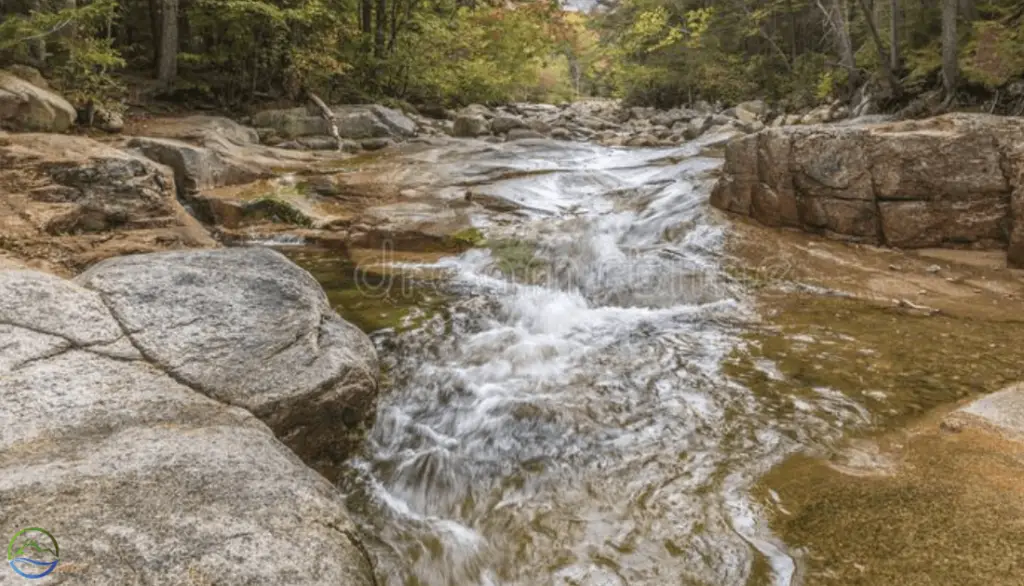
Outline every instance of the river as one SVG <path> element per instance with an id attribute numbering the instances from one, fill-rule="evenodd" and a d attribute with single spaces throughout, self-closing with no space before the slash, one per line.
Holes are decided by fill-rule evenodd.
<path id="1" fill-rule="evenodd" d="M 789 266 L 770 260 L 738 273 L 726 249 L 726 225 L 705 203 L 721 159 L 705 155 L 700 142 L 673 149 L 616 149 L 591 145 L 529 142 L 460 149 L 419 149 L 401 158 L 402 176 L 453 194 L 470 184 L 477 200 L 506 202 L 502 212 L 476 212 L 472 220 L 490 244 L 373 279 L 337 259 L 299 252 L 292 256 L 315 272 L 330 293 L 344 288 L 414 306 L 402 325 L 373 333 L 387 374 L 376 423 L 342 486 L 377 566 L 379 582 L 388 586 L 615 585 L 787 585 L 797 582 L 798 556 L 770 531 L 762 500 L 753 496 L 757 480 L 789 454 L 818 448 L 872 423 L 875 412 L 897 412 L 876 395 L 854 396 L 823 384 L 802 385 L 799 392 L 766 394 L 727 367 L 741 353 L 764 382 L 786 380 L 775 361 L 750 353 L 749 332 L 760 323 L 753 290 L 766 279 L 784 278 Z M 815 341 L 799 332 L 791 336 L 802 344 Z M 945 394 L 920 409 L 956 398 Z M 435 277 L 416 278 L 427 268 Z"/>

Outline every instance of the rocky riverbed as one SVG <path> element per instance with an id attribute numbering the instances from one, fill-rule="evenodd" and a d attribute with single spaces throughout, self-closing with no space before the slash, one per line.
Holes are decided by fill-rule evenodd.
<path id="1" fill-rule="evenodd" d="M 377 106 L 337 106 L 340 148 L 317 111 L 301 108 L 255 114 L 245 124 L 215 116 L 128 119 L 120 136 L 0 133 L 0 420 L 4 420 L 0 511 L 10 527 L 44 525 L 60 540 L 62 557 L 55 575 L 68 584 L 621 584 L 1015 584 L 1012 545 L 1020 499 L 1021 401 L 1024 274 L 1015 269 L 1018 177 L 1010 131 L 1021 122 L 976 115 L 897 124 L 803 125 L 851 115 L 833 106 L 797 121 L 754 101 L 729 109 L 635 110 L 598 100 L 570 105 L 477 106 L 428 118 Z M 0 118 L 36 130 L 63 130 L 70 115 L 53 93 L 1 77 Z"/>

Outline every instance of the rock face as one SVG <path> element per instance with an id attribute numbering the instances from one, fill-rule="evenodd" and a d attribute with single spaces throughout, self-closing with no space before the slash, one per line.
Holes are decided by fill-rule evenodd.
<path id="1" fill-rule="evenodd" d="M 77 115 L 75 108 L 62 97 L 48 90 L 37 86 L 7 71 L 0 70 L 0 125 L 16 130 L 26 131 L 55 132 L 59 133 L 67 131 L 75 122 Z"/>
<path id="2" fill-rule="evenodd" d="M 104 263 L 74 282 L 34 271 L 0 271 L 0 398 L 0 510 L 11 527 L 43 525 L 65 546 L 55 574 L 63 584 L 332 584 L 363 586 L 373 584 L 370 565 L 362 554 L 340 496 L 328 482 L 303 465 L 247 407 L 262 411 L 286 442 L 302 447 L 306 438 L 331 433 L 340 390 L 361 380 L 375 387 L 375 375 L 354 375 L 376 365 L 368 340 L 324 307 L 323 294 L 311 277 L 275 253 L 263 250 L 218 251 L 131 257 Z M 212 269 L 232 278 L 218 287 L 204 276 Z"/>
<path id="3" fill-rule="evenodd" d="M 145 158 L 84 137 L 49 134 L 0 134 L 0 184 L 5 192 L 0 202 L 0 248 L 31 265 L 61 274 L 72 274 L 101 259 L 117 255 L 181 248 L 209 247 L 216 245 L 206 232 L 176 200 L 174 179 L 170 170 Z"/>
<path id="4" fill-rule="evenodd" d="M 1020 211 L 1024 182 L 1024 149 L 1019 146 L 1024 119 L 982 115 L 952 114 L 928 120 L 863 126 L 825 126 L 773 128 L 735 140 L 728 145 L 723 176 L 711 196 L 712 206 L 749 216 L 766 225 L 794 227 L 840 239 L 905 248 L 940 247 L 1008 248 L 1010 264 L 1024 267 L 1024 225 Z"/>
<path id="5" fill-rule="evenodd" d="M 391 138 L 396 139 L 408 138 L 417 134 L 417 124 L 401 112 L 378 105 L 346 105 L 332 108 L 340 136 L 345 139 Z M 258 127 L 273 129 L 279 137 L 288 139 L 308 136 L 329 135 L 328 123 L 312 108 L 300 107 L 283 110 L 271 110 L 260 112 L 253 117 L 253 124 Z"/>
<path id="6" fill-rule="evenodd" d="M 227 118 L 208 116 L 192 116 L 183 118 L 172 118 L 151 120 L 131 130 L 135 133 L 144 133 L 148 136 L 135 136 L 125 143 L 127 148 L 136 150 L 148 158 L 173 169 L 179 195 L 185 199 L 199 191 L 225 186 L 242 184 L 273 176 L 278 172 L 289 170 L 302 170 L 314 167 L 322 158 L 309 153 L 299 152 L 259 145 L 259 136 L 254 129 L 243 126 Z"/>
<path id="7" fill-rule="evenodd" d="M 307 273 L 269 249 L 226 249 L 197 252 L 177 252 L 116 258 L 102 262 L 76 278 L 78 283 L 99 293 L 142 355 L 176 380 L 222 403 L 242 407 L 266 422 L 294 451 L 323 472 L 345 460 L 375 410 L 377 367 L 375 352 L 366 335 L 334 314 L 317 282 Z"/>

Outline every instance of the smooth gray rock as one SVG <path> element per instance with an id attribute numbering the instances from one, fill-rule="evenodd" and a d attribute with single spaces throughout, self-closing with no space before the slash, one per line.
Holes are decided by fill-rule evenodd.
<path id="1" fill-rule="evenodd" d="M 391 136 L 399 138 L 406 138 L 415 136 L 418 130 L 418 126 L 415 121 L 400 111 L 375 104 L 369 106 L 369 110 L 375 114 L 378 118 L 390 131 Z"/>
<path id="2" fill-rule="evenodd" d="M 73 125 L 77 117 L 77 112 L 73 106 L 58 94 L 35 85 L 7 71 L 0 70 L 0 124 L 18 130 L 48 132 L 65 132 Z"/>
<path id="3" fill-rule="evenodd" d="M 1 271 L 0 276 L 0 476 L 0 515 L 10 527 L 44 526 L 61 542 L 60 584 L 119 585 L 237 584 L 370 586 L 374 579 L 339 493 L 277 440 L 269 428 L 246 410 L 209 397 L 182 381 L 170 366 L 151 359 L 135 336 L 150 344 L 159 337 L 159 326 L 138 330 L 117 321 L 107 304 L 149 324 L 138 312 L 159 321 L 158 299 L 141 300 L 137 313 L 77 283 L 33 271 Z M 267 308 L 261 301 L 281 284 L 281 305 L 293 307 L 296 298 L 315 296 L 295 273 L 302 271 L 270 251 L 239 250 L 218 259 L 227 276 L 236 265 L 268 268 L 293 278 L 270 276 L 271 285 L 255 274 L 228 280 L 215 292 L 211 286 L 196 292 L 209 303 L 231 308 L 230 314 L 258 314 Z M 175 344 L 184 361 L 200 348 L 212 356 L 206 363 L 235 360 L 230 340 L 209 329 L 190 329 L 179 322 L 180 311 L 165 316 L 167 344 Z M 154 272 L 176 275 L 177 295 L 186 296 L 193 264 L 204 265 L 189 252 L 172 255 L 135 256 L 128 264 L 110 263 L 143 285 Z M 251 338 L 266 340 L 287 327 L 280 313 L 249 320 Z M 109 266 L 85 281 L 116 281 Z M 326 331 L 321 342 L 329 354 L 340 338 Z M 288 375 L 304 368 L 304 360 L 294 357 Z M 316 369 L 318 352 L 306 352 Z M 111 292 L 110 299 L 123 302 L 127 297 Z M 163 256 L 151 269 L 145 261 Z M 369 342 L 352 338 L 355 347 Z"/>
<path id="4" fill-rule="evenodd" d="M 216 150 L 174 139 L 139 137 L 134 137 L 127 142 L 128 146 L 137 149 L 148 158 L 169 167 L 174 171 L 176 184 L 180 192 L 187 194 L 226 185 L 247 183 L 272 174 L 269 169 L 263 170 L 254 165 L 249 165 L 226 156 Z"/>
<path id="5" fill-rule="evenodd" d="M 178 381 L 223 403 L 245 408 L 267 423 L 305 462 L 326 473 L 345 459 L 358 442 L 375 410 L 378 368 L 374 347 L 362 332 L 336 315 L 314 278 L 279 254 L 266 248 L 245 248 L 130 256 L 106 260 L 76 278 L 76 282 L 99 293 L 142 354 Z"/>
<path id="6" fill-rule="evenodd" d="M 473 138 L 489 133 L 488 121 L 481 115 L 465 114 L 459 114 L 455 119 L 452 131 L 453 136 Z"/>
<path id="7" fill-rule="evenodd" d="M 517 116 L 506 114 L 497 114 L 491 121 L 491 129 L 494 133 L 499 134 L 508 133 L 510 130 L 524 128 L 527 126 L 522 119 Z"/>

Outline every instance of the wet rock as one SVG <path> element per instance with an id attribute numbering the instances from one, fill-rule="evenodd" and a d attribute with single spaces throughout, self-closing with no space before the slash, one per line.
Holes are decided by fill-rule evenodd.
<path id="1" fill-rule="evenodd" d="M 183 208 L 176 198 L 174 176 L 169 169 L 145 158 L 84 137 L 49 134 L 2 134 L 0 157 L 5 163 L 0 170 L 0 183 L 6 186 L 3 202 L 9 210 L 0 215 L 1 246 L 18 258 L 34 259 L 48 270 L 68 275 L 108 256 L 179 248 L 213 246 L 214 242 L 205 231 Z"/>
<path id="2" fill-rule="evenodd" d="M 489 133 L 488 121 L 482 115 L 468 114 L 459 114 L 455 119 L 452 134 L 457 137 L 465 137 L 472 138 L 484 135 Z"/>
<path id="3" fill-rule="evenodd" d="M 0 449 L 7 457 L 0 461 L 0 497 L 8 506 L 8 520 L 16 526 L 32 526 L 45 517 L 47 528 L 63 543 L 75 543 L 75 555 L 58 568 L 62 584 L 179 583 L 183 578 L 207 583 L 320 584 L 327 582 L 356 586 L 372 585 L 372 572 L 355 539 L 355 529 L 336 490 L 283 446 L 263 422 L 241 407 L 210 397 L 218 391 L 234 395 L 242 406 L 253 397 L 243 391 L 246 380 L 235 378 L 235 360 L 252 361 L 233 348 L 238 326 L 224 331 L 209 319 L 242 319 L 250 329 L 236 344 L 260 351 L 250 338 L 277 345 L 283 353 L 274 377 L 292 376 L 309 362 L 315 372 L 326 354 L 338 353 L 337 344 L 352 344 L 353 361 L 370 342 L 323 334 L 327 345 L 309 347 L 299 334 L 320 312 L 313 279 L 283 259 L 272 263 L 269 251 L 219 251 L 221 276 L 234 279 L 217 288 L 210 279 L 200 286 L 198 299 L 189 299 L 189 279 L 200 278 L 209 263 L 194 264 L 188 254 L 176 255 L 177 262 L 146 269 L 146 256 L 129 257 L 133 270 L 122 264 L 101 269 L 91 277 L 114 289 L 100 294 L 81 281 L 76 283 L 33 271 L 0 271 L 0 324 L 5 341 L 0 354 Z M 133 287 L 186 300 L 186 307 L 171 312 L 131 295 Z M 198 389 L 175 370 L 183 365 L 160 362 L 203 353 L 196 379 L 212 386 Z M 284 359 L 293 350 L 292 340 L 276 336 L 275 328 L 293 329 L 296 349 L 306 346 L 303 358 Z M 280 406 L 282 410 L 317 409 L 317 397 L 296 398 L 297 404 Z M 172 270 L 167 290 L 153 290 L 155 271 Z M 277 277 L 281 270 L 305 274 L 288 282 Z M 222 317 L 187 313 L 205 309 L 221 309 Z M 149 326 L 135 332 L 122 319 Z M 123 283 L 112 273 L 120 271 L 136 284 Z M 146 315 L 156 308 L 161 324 Z M 252 273 L 256 265 L 273 271 Z M 269 309 L 266 321 L 256 314 Z"/>
<path id="4" fill-rule="evenodd" d="M 61 133 L 67 131 L 74 123 L 77 117 L 77 112 L 74 107 L 58 94 L 33 84 L 5 70 L 0 70 L 0 125 L 7 128 L 23 131 L 33 131 Z"/>
<path id="5" fill-rule="evenodd" d="M 727 146 L 725 174 L 716 187 L 710 201 L 719 208 L 753 216 L 763 223 L 798 227 L 838 238 L 910 248 L 931 247 L 959 247 L 1010 248 L 1010 263 L 1019 265 L 1020 215 L 1014 211 L 1024 179 L 1024 150 L 1017 146 L 1020 133 L 1024 131 L 1024 119 L 958 114 L 922 121 L 912 121 L 895 124 L 772 128 Z"/>

